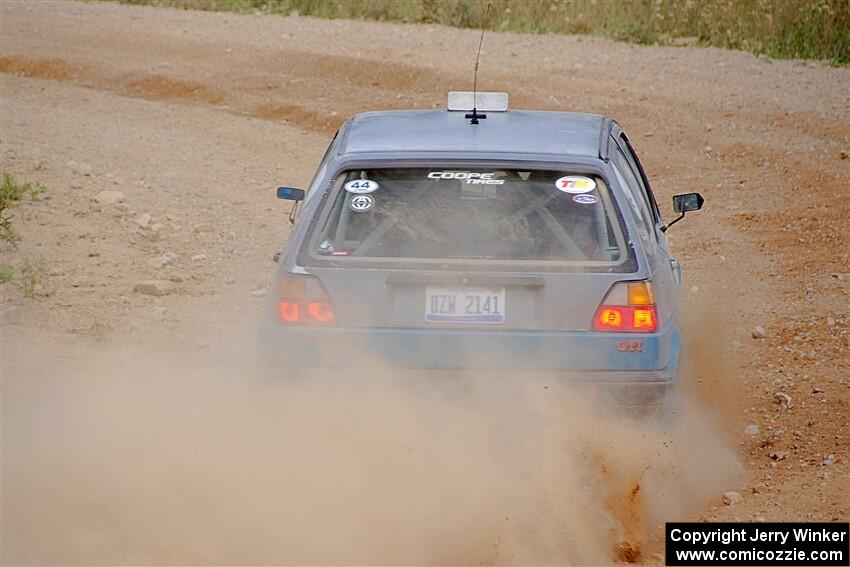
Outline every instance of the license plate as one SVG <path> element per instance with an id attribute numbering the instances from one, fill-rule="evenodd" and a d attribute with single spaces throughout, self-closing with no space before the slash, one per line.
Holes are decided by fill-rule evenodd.
<path id="1" fill-rule="evenodd" d="M 505 288 L 439 288 L 428 287 L 426 291 L 425 322 L 489 323 L 494 324 L 504 323 L 505 318 Z"/>

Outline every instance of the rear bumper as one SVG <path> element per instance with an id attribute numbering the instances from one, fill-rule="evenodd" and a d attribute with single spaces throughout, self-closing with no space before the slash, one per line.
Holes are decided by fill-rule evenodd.
<path id="1" fill-rule="evenodd" d="M 654 334 L 611 333 L 424 329 L 283 327 L 267 321 L 259 331 L 259 348 L 262 359 L 274 368 L 366 368 L 370 367 L 439 370 L 535 371 L 546 374 L 555 374 L 567 380 L 600 383 L 671 383 L 675 378 L 679 358 L 680 340 L 678 328 L 672 322 Z M 622 352 L 624 342 L 633 345 L 635 341 L 642 341 L 641 352 Z"/>

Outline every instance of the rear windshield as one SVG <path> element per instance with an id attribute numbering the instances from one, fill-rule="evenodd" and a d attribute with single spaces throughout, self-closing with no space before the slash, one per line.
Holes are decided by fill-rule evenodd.
<path id="1" fill-rule="evenodd" d="M 576 264 L 601 267 L 613 267 L 623 264 L 628 257 L 621 221 L 601 177 L 559 171 L 492 169 L 406 168 L 349 171 L 338 177 L 319 217 L 320 229 L 314 231 L 308 242 L 310 256 L 345 261 L 417 261 L 511 263 L 519 262 Z"/>

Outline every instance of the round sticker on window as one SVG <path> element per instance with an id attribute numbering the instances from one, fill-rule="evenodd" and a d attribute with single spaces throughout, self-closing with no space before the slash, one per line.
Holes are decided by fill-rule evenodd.
<path id="1" fill-rule="evenodd" d="M 564 192 L 574 194 L 579 194 L 591 192 L 596 188 L 596 184 L 594 180 L 590 178 L 582 176 L 567 176 L 559 178 L 555 183 L 556 188 Z"/>
<path id="2" fill-rule="evenodd" d="M 575 202 L 582 204 L 594 204 L 598 202 L 597 197 L 592 195 L 581 194 L 579 195 L 574 195 L 572 199 Z"/>
<path id="3" fill-rule="evenodd" d="M 344 186 L 344 188 L 347 192 L 355 194 L 367 194 L 373 192 L 379 188 L 379 184 L 375 181 L 364 179 L 358 179 L 347 182 Z"/>
<path id="4" fill-rule="evenodd" d="M 349 207 L 356 212 L 364 212 L 370 210 L 374 205 L 374 199 L 369 195 L 357 195 L 350 199 Z"/>

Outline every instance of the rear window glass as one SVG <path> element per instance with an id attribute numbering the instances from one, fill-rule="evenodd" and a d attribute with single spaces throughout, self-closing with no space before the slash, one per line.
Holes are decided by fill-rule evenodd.
<path id="1" fill-rule="evenodd" d="M 474 262 L 502 263 L 506 262 L 565 263 L 610 267 L 621 265 L 628 255 L 620 219 L 602 178 L 563 171 L 496 169 L 405 168 L 348 171 L 338 178 L 319 216 L 320 229 L 314 231 L 307 244 L 310 256 L 337 260 Z"/>

